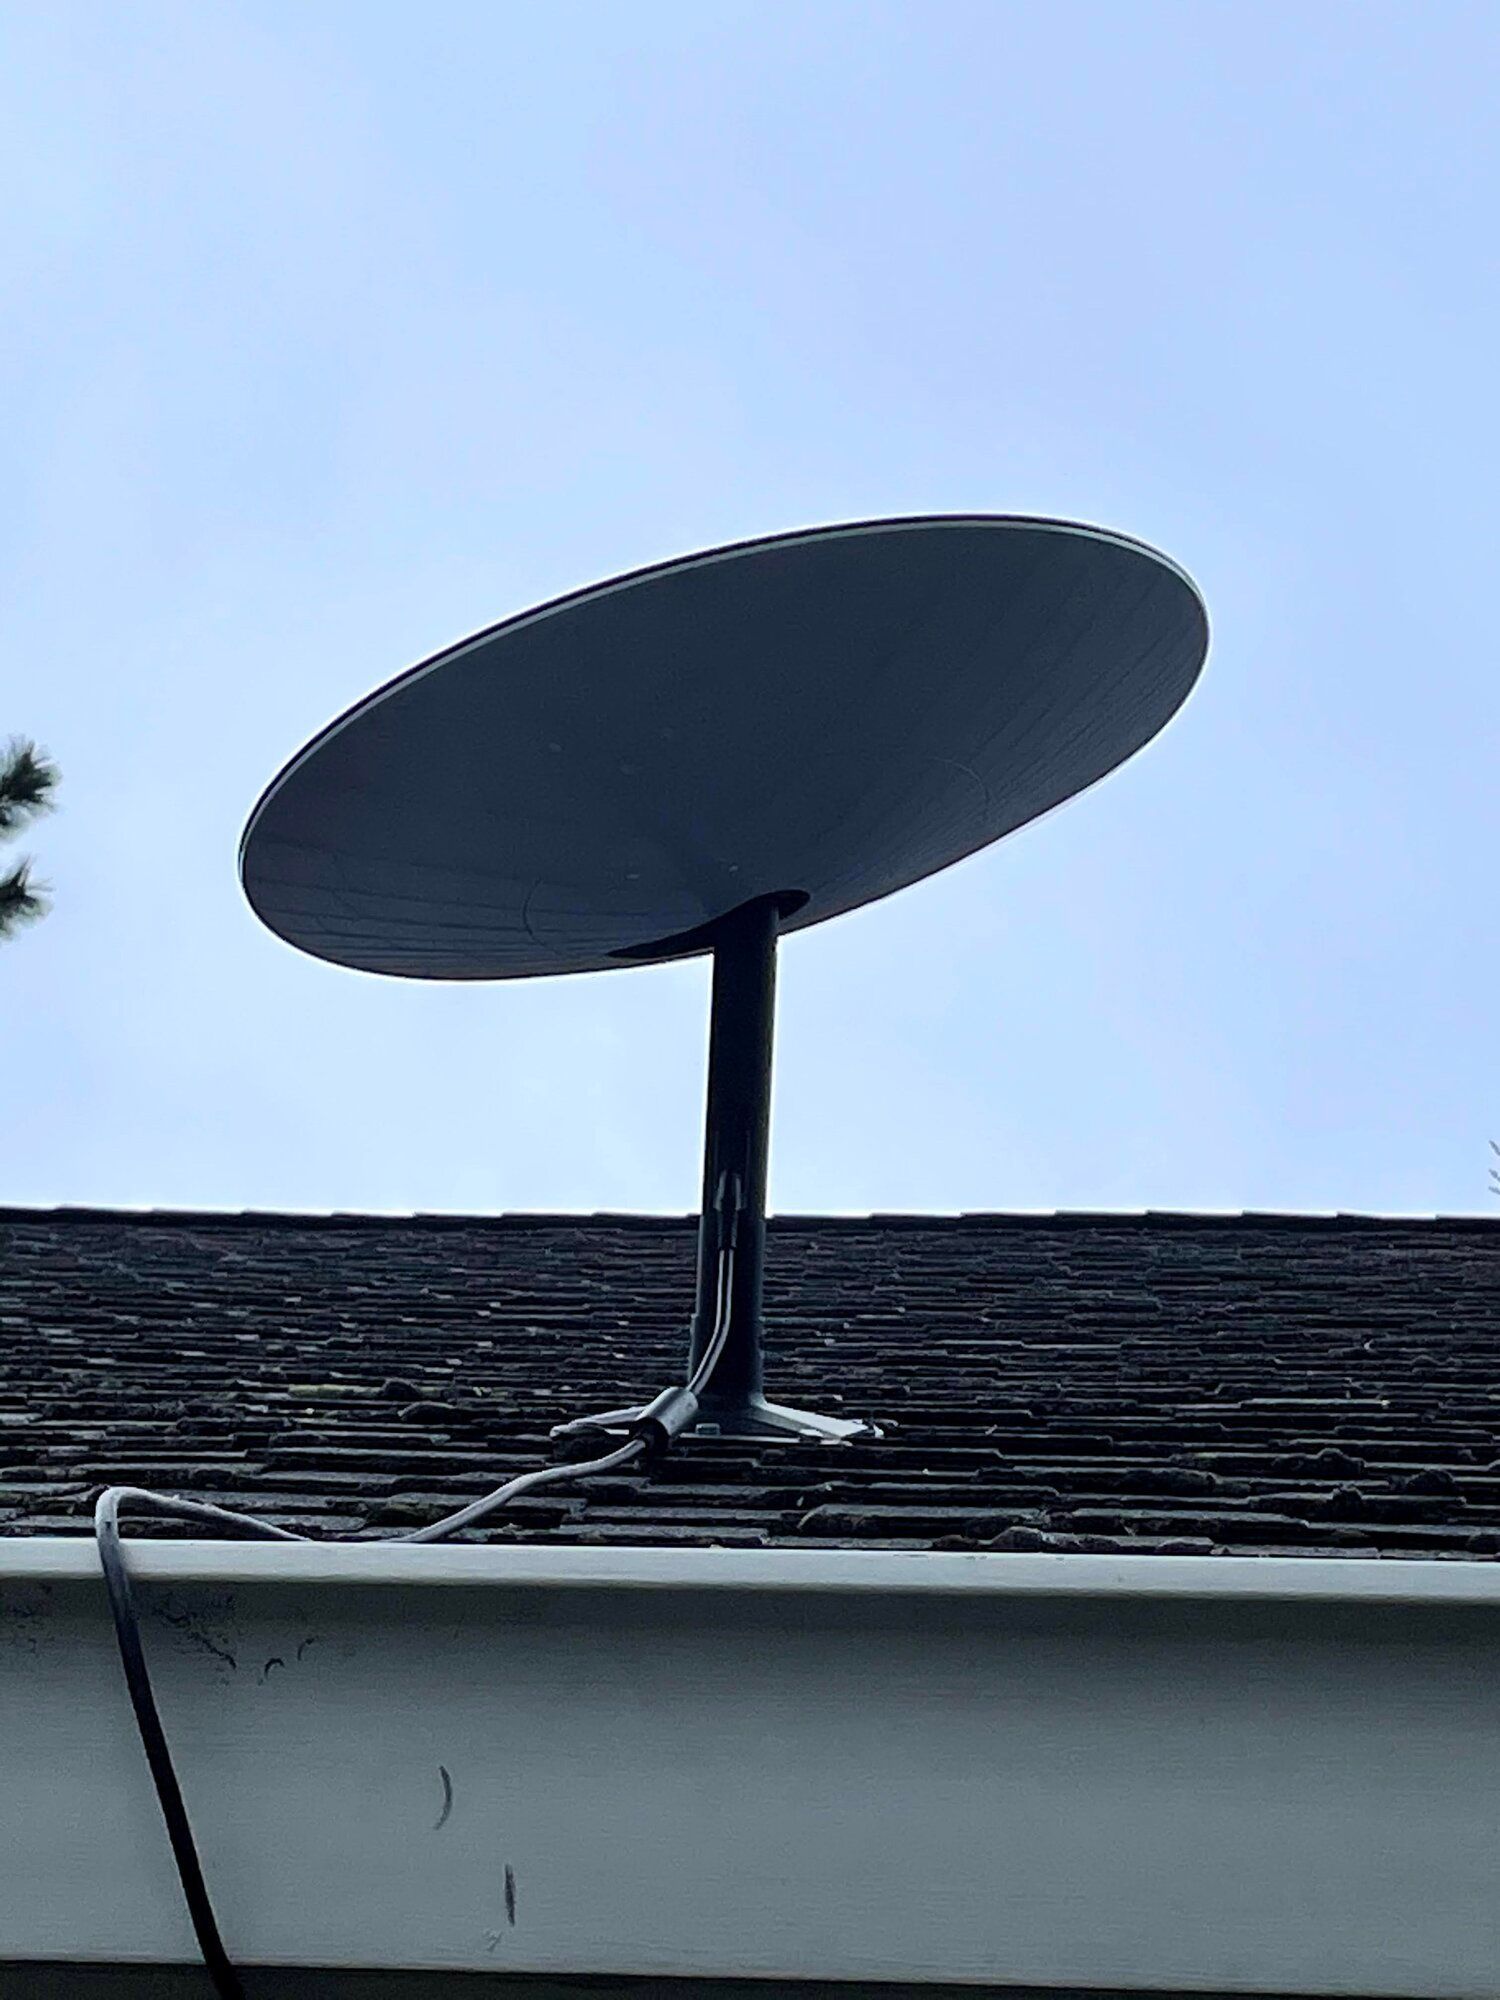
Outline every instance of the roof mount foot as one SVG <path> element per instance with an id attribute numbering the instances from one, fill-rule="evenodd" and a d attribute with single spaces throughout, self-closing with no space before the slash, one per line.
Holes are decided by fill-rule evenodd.
<path id="1" fill-rule="evenodd" d="M 829 1417 L 771 1402 L 754 1393 L 742 1401 L 717 1407 L 710 1402 L 703 1405 L 694 1435 L 762 1439 L 781 1438 L 833 1442 L 882 1436 L 880 1428 L 869 1421 Z"/>
<path id="2" fill-rule="evenodd" d="M 684 1435 L 709 1438 L 769 1440 L 782 1439 L 839 1443 L 859 1438 L 877 1438 L 883 1435 L 879 1427 L 868 1421 L 827 1417 L 793 1407 L 772 1403 L 757 1393 L 733 1403 L 706 1403 L 698 1420 Z M 634 1406 L 587 1416 L 553 1427 L 549 1435 L 562 1439 L 614 1433 L 629 1434 L 644 1412 L 645 1406 Z"/>

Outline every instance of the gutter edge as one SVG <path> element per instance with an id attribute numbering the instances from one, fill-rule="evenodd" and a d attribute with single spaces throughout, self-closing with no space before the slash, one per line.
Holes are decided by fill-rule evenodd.
<path id="1" fill-rule="evenodd" d="M 1500 1564 L 1492 1562 L 1354 1558 L 1113 1555 L 1037 1552 L 974 1552 L 482 1545 L 403 1545 L 392 1542 L 296 1543 L 140 1539 L 129 1544 L 130 1573 L 139 1581 L 290 1586 L 478 1586 L 502 1589 L 691 1590 L 833 1594 L 1295 1600 L 1500 1606 Z M 0 1537 L 0 1591 L 8 1584 L 98 1582 L 102 1575 L 93 1539 L 69 1536 Z"/>

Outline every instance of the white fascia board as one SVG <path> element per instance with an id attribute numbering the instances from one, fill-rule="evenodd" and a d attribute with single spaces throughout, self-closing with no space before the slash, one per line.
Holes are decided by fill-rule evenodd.
<path id="1" fill-rule="evenodd" d="M 1500 1990 L 1500 1565 L 1292 1559 L 141 1542 L 127 1545 L 160 1705 L 230 1955 L 246 1964 L 935 1983 L 1489 2000 Z M 195 1949 L 129 1707 L 92 1543 L 43 1538 L 0 1542 L 0 1961 L 191 1962 Z"/>

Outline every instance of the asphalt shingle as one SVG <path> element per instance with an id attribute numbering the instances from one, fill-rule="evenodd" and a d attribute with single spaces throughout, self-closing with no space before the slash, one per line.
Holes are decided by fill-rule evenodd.
<path id="1" fill-rule="evenodd" d="M 767 1255 L 768 1389 L 779 1400 L 877 1419 L 886 1436 L 837 1447 L 687 1439 L 657 1468 L 523 1501 L 478 1537 L 488 1540 L 1493 1557 L 1500 1552 L 1500 1220 L 1146 1215 L 774 1218 Z M 325 1217 L 0 1210 L 0 1533 L 88 1533 L 92 1496 L 102 1484 L 126 1481 L 215 1501 L 312 1533 L 376 1536 L 428 1520 L 553 1455 L 551 1424 L 654 1393 L 683 1372 L 696 1225 L 685 1217 Z"/>

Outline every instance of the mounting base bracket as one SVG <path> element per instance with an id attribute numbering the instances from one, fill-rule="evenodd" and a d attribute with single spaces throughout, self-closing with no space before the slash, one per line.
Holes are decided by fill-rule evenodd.
<path id="1" fill-rule="evenodd" d="M 683 1435 L 732 1439 L 794 1439 L 841 1443 L 856 1438 L 877 1438 L 883 1434 L 878 1426 L 863 1420 L 833 1418 L 771 1402 L 757 1393 L 734 1405 L 706 1406 L 697 1423 Z M 595 1433 L 629 1433 L 644 1412 L 644 1406 L 635 1406 L 584 1417 L 553 1427 L 549 1435 L 555 1438 L 570 1438 Z"/>

